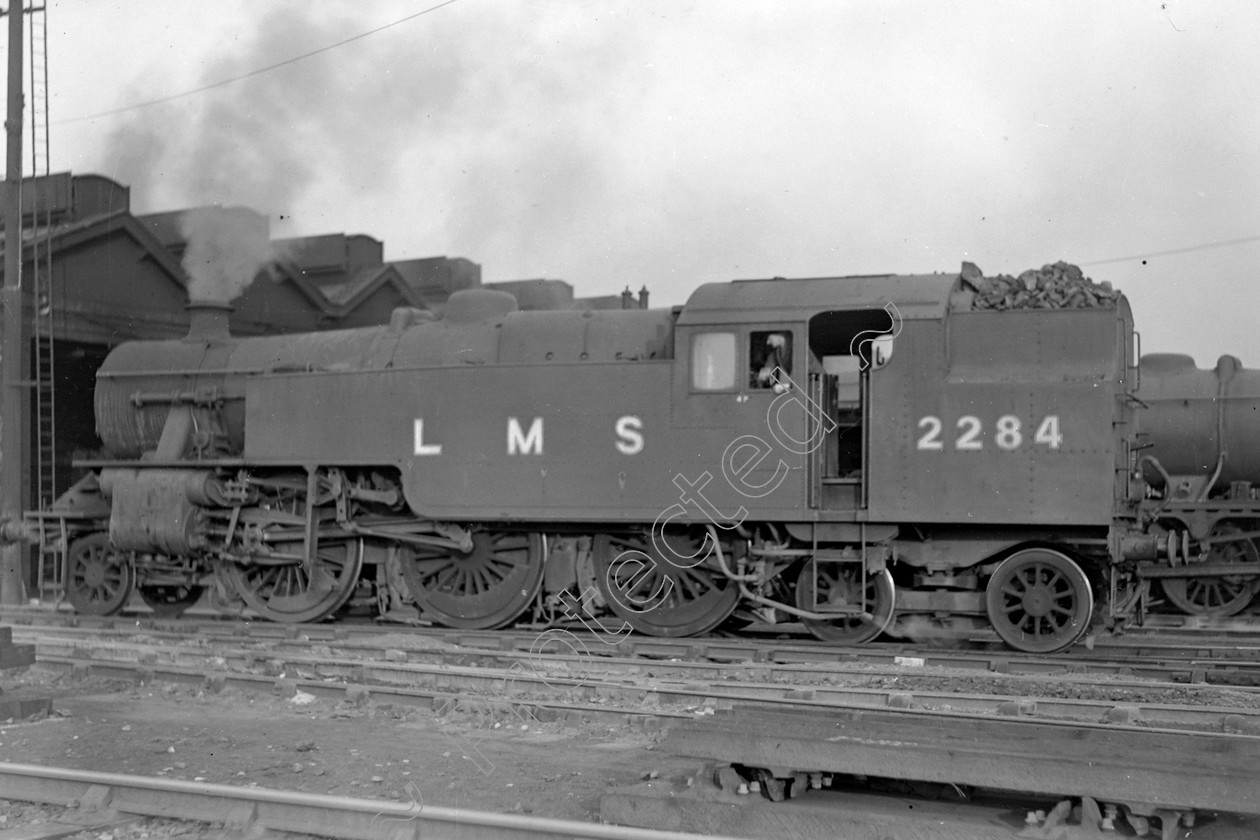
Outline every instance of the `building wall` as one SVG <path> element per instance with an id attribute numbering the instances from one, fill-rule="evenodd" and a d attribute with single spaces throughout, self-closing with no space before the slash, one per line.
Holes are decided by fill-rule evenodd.
<path id="1" fill-rule="evenodd" d="M 241 295 L 231 303 L 234 309 L 229 321 L 234 334 L 256 335 L 315 331 L 333 326 L 322 309 L 290 279 L 283 274 L 275 274 L 265 271 L 260 273 Z"/>
<path id="2" fill-rule="evenodd" d="M 165 269 L 148 257 L 145 249 L 122 229 L 105 236 L 57 250 L 53 262 L 53 306 L 58 315 L 54 325 L 58 337 L 70 340 L 112 344 L 139 337 L 169 337 L 185 330 L 187 320 L 183 310 L 187 294 Z"/>
<path id="3" fill-rule="evenodd" d="M 408 307 L 413 305 L 394 287 L 387 285 L 381 287 L 369 298 L 338 321 L 338 328 L 346 328 L 376 326 L 389 323 L 393 309 L 400 307 Z"/>

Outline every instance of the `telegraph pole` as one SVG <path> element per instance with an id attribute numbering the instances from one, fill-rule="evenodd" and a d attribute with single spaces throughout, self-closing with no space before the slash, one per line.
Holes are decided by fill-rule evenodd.
<path id="1" fill-rule="evenodd" d="M 0 291 L 0 304 L 3 308 L 0 338 L 0 515 L 0 523 L 12 523 L 21 520 L 27 479 L 25 459 L 28 404 L 23 363 L 26 336 L 21 278 L 22 260 L 22 207 L 21 196 L 23 105 L 23 0 L 10 0 L 8 12 L 8 68 L 6 132 L 7 143 L 4 214 L 5 234 L 3 287 Z M 23 559 L 27 553 L 21 543 L 0 544 L 0 604 L 17 604 L 23 601 Z"/>

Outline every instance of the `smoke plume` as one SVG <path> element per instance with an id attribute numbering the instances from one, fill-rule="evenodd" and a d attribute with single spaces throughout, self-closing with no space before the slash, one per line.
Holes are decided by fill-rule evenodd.
<path id="1" fill-rule="evenodd" d="M 204 207 L 186 211 L 179 216 L 180 231 L 187 243 L 182 262 L 190 281 L 188 289 L 190 301 L 228 303 L 243 293 L 259 272 L 280 257 L 270 242 L 266 222 L 244 208 Z"/>
<path id="2" fill-rule="evenodd" d="M 107 138 L 103 170 L 130 187 L 138 214 L 214 204 L 246 206 L 266 215 L 277 238 L 335 232 L 362 233 L 384 240 L 392 256 L 459 255 L 480 262 L 505 251 L 525 265 L 543 268 L 556 250 L 542 240 L 582 241 L 582 228 L 602 224 L 591 210 L 609 199 L 623 162 L 607 149 L 623 110 L 634 105 L 613 100 L 592 78 L 641 71 L 635 42 L 620 31 L 589 25 L 587 6 L 544 18 L 510 5 L 488 17 L 457 5 L 348 46 L 128 117 Z M 306 49 L 332 43 L 370 25 L 360 3 L 276 7 L 250 32 L 230 41 L 203 70 L 198 85 L 238 77 Z M 124 98 L 141 100 L 161 95 L 160 78 L 146 77 Z M 346 228 L 346 218 L 364 218 L 363 229 Z M 518 270 L 498 259 L 498 274 Z M 383 227 L 381 208 L 390 210 Z"/>

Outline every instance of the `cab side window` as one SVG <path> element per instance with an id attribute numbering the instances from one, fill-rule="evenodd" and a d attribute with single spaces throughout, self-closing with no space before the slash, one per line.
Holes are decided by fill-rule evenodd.
<path id="1" fill-rule="evenodd" d="M 750 370 L 749 387 L 756 389 L 775 389 L 777 385 L 785 388 L 792 372 L 792 332 L 785 330 L 780 331 L 754 331 L 750 333 L 750 345 L 749 350 Z"/>
<path id="2" fill-rule="evenodd" d="M 691 384 L 693 389 L 699 391 L 715 391 L 732 390 L 737 387 L 736 369 L 737 351 L 736 335 L 732 332 L 712 332 L 697 334 L 692 342 Z"/>

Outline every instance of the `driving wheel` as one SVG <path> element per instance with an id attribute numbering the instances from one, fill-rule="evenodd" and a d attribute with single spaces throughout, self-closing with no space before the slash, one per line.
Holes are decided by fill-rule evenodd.
<path id="1" fill-rule="evenodd" d="M 740 598 L 739 586 L 711 565 L 712 559 L 690 566 L 685 564 L 703 548 L 704 532 L 675 532 L 671 530 L 660 536 L 674 560 L 666 559 L 648 533 L 596 535 L 592 555 L 599 590 L 612 611 L 637 631 L 653 636 L 682 637 L 705 633 L 715 628 L 732 614 Z"/>
<path id="2" fill-rule="evenodd" d="M 471 550 L 465 552 L 439 547 L 410 547 L 401 554 L 401 568 L 408 590 L 427 618 L 431 618 L 447 626 L 462 629 L 498 629 L 514 621 L 533 601 L 543 582 L 545 553 L 543 537 L 538 533 L 484 531 L 473 534 Z"/>
<path id="3" fill-rule="evenodd" d="M 357 584 L 363 557 L 363 541 L 358 539 L 319 540 L 314 565 L 309 572 L 300 558 L 306 548 L 303 540 L 271 543 L 276 556 L 259 555 L 254 563 L 247 565 L 232 563 L 225 568 L 233 586 L 247 605 L 265 619 L 283 623 L 315 622 L 330 616 L 350 598 Z"/>

